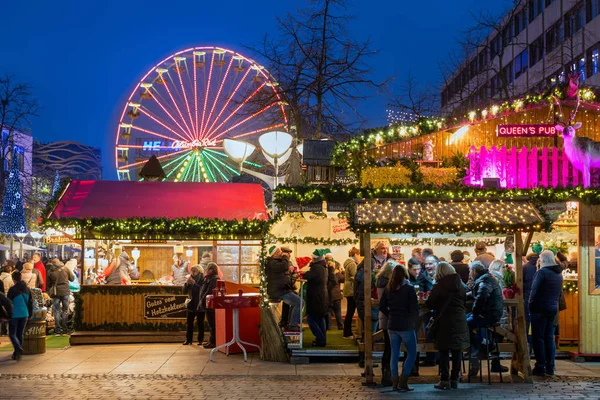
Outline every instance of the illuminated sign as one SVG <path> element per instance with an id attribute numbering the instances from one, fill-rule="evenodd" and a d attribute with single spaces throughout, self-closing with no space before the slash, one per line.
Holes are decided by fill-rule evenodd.
<path id="1" fill-rule="evenodd" d="M 162 141 L 144 141 L 143 144 L 142 150 L 145 151 L 157 150 L 161 150 L 161 147 L 164 147 L 164 142 Z"/>
<path id="2" fill-rule="evenodd" d="M 177 149 L 186 148 L 207 147 L 211 147 L 216 146 L 216 139 L 205 138 L 201 139 L 197 139 L 192 141 L 175 141 L 171 143 L 171 148 Z"/>
<path id="3" fill-rule="evenodd" d="M 527 125 L 497 125 L 497 137 L 552 137 L 556 136 L 556 130 L 555 125 L 547 124 L 531 124 Z"/>

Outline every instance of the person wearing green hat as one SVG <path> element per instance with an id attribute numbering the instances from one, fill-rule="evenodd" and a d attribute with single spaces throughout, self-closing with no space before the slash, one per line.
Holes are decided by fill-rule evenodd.
<path id="1" fill-rule="evenodd" d="M 530 295 L 534 277 L 537 271 L 537 266 L 539 255 L 542 251 L 543 247 L 539 242 L 532 244 L 532 253 L 530 253 L 526 256 L 527 262 L 523 267 L 523 295 L 527 337 L 530 347 L 530 351 L 532 351 L 532 338 L 530 334 L 529 335 L 531 322 L 529 304 Z"/>
<path id="2" fill-rule="evenodd" d="M 284 246 L 281 249 L 275 246 L 271 246 L 265 265 L 265 270 L 267 278 L 267 293 L 270 299 L 279 299 L 289 306 L 289 317 L 288 321 L 283 321 L 284 325 L 284 330 L 291 332 L 300 332 L 301 328 L 301 311 L 303 307 L 301 298 L 293 290 L 290 277 L 290 259 L 291 249 Z"/>
<path id="3" fill-rule="evenodd" d="M 326 347 L 326 319 L 329 314 L 329 299 L 327 287 L 328 277 L 328 272 L 324 255 L 330 252 L 326 249 L 316 249 L 312 254 L 313 261 L 310 264 L 310 270 L 303 275 L 306 280 L 307 291 L 306 294 L 306 303 L 307 321 L 312 332 L 315 337 L 315 341 L 311 345 L 318 347 Z"/>

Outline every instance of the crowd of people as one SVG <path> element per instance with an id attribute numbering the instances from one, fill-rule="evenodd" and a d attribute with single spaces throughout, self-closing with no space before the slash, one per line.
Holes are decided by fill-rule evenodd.
<path id="1" fill-rule="evenodd" d="M 307 323 L 315 338 L 312 346 L 327 346 L 327 333 L 334 319 L 346 339 L 353 339 L 352 322 L 355 311 L 362 322 L 367 311 L 372 315 L 372 326 L 363 329 L 383 330 L 385 346 L 382 362 L 382 383 L 404 391 L 412 390 L 408 385 L 409 376 L 419 376 L 419 366 L 439 365 L 441 380 L 434 388 L 443 390 L 457 388 L 461 373 L 462 356 L 465 352 L 471 360 L 469 374 L 476 377 L 480 369 L 480 360 L 492 354 L 491 372 L 507 372 L 507 368 L 501 365 L 498 344 L 503 338 L 487 334 L 488 328 L 498 324 L 508 326 L 509 318 L 503 299 L 506 274 L 513 275 L 509 252 L 505 260 L 497 260 L 493 254 L 488 252 L 484 242 L 478 242 L 475 247 L 475 257 L 471 261 L 469 252 L 458 250 L 451 252 L 449 261 L 437 256 L 432 249 L 414 249 L 406 262 L 393 259 L 385 242 L 378 242 L 372 250 L 371 258 L 372 276 L 372 310 L 366 310 L 364 300 L 364 267 L 359 250 L 353 247 L 342 265 L 334 261 L 329 249 L 316 249 L 307 270 L 300 274 L 291 257 L 291 248 L 284 246 L 271 248 L 266 262 L 267 292 L 270 298 L 280 300 L 285 304 L 281 324 L 284 330 L 297 332 L 302 329 L 302 309 L 306 306 Z M 530 343 L 536 360 L 533 374 L 543 376 L 554 374 L 555 339 L 554 335 L 558 321 L 558 312 L 563 309 L 562 288 L 562 270 L 567 264 L 560 252 L 533 246 L 534 255 L 528 255 L 523 271 L 524 279 L 524 294 L 527 328 L 531 325 Z M 438 353 L 426 353 L 422 361 L 416 345 L 422 330 L 426 343 L 432 343 Z M 300 275 L 306 282 L 305 305 L 298 293 L 299 286 L 295 283 Z M 403 344 L 406 350 L 403 366 L 399 371 L 400 350 Z M 346 298 L 346 315 L 342 320 L 341 301 Z M 359 362 L 364 366 L 364 358 Z"/>

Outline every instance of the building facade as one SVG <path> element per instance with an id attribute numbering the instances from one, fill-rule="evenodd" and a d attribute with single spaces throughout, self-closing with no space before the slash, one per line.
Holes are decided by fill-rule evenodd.
<path id="1" fill-rule="evenodd" d="M 35 142 L 33 145 L 33 168 L 34 176 L 53 178 L 58 170 L 61 177 L 79 180 L 102 180 L 101 149 L 88 146 L 78 142 L 70 141 L 59 141 L 57 142 L 45 143 Z"/>
<path id="2" fill-rule="evenodd" d="M 457 70 L 449 75 L 441 89 L 441 110 L 443 115 L 463 113 L 478 106 L 484 106 L 493 101 L 504 100 L 528 93 L 541 92 L 561 82 L 567 82 L 571 73 L 576 72 L 587 85 L 600 86 L 600 67 L 599 63 L 600 45 L 600 0 L 523 0 L 503 17 L 502 21 L 470 54 Z"/>

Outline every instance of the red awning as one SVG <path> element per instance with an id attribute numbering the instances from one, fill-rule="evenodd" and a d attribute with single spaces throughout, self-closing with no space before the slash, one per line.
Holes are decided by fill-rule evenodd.
<path id="1" fill-rule="evenodd" d="M 213 183 L 152 182 L 117 181 L 72 181 L 52 212 L 49 219 L 69 218 L 73 219 L 96 218 L 124 219 L 131 218 L 186 218 L 190 217 L 231 220 L 267 220 L 268 216 L 265 205 L 262 187 L 257 184 Z"/>

